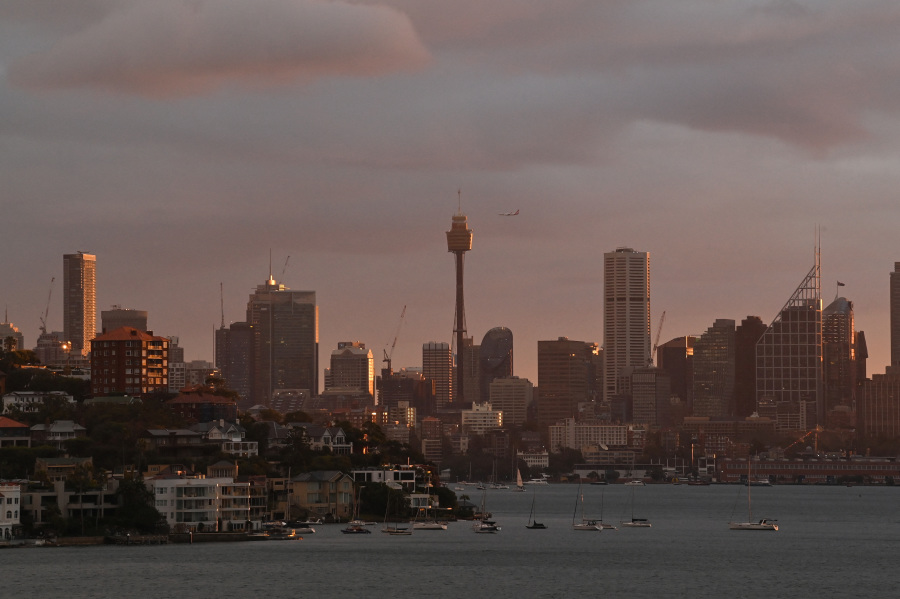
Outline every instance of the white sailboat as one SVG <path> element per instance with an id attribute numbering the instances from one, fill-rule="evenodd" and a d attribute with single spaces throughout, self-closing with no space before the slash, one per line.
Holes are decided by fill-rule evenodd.
<path id="1" fill-rule="evenodd" d="M 729 529 L 734 530 L 755 530 L 778 531 L 778 526 L 777 521 L 764 518 L 754 522 L 752 513 L 751 490 L 751 461 L 748 455 L 747 493 L 748 517 L 747 522 L 729 522 Z"/>
<path id="2" fill-rule="evenodd" d="M 427 505 L 424 509 L 424 518 L 420 521 L 416 520 L 413 524 L 413 529 L 418 530 L 432 530 L 436 531 L 441 530 L 447 530 L 447 522 L 439 521 L 435 516 L 431 493 L 430 494 L 431 483 L 429 478 Z"/>
<path id="3" fill-rule="evenodd" d="M 482 492 L 482 498 L 480 514 L 478 519 L 473 524 L 473 531 L 477 533 L 488 534 L 500 532 L 501 527 L 497 525 L 495 521 L 489 520 L 490 516 L 486 509 L 486 490 Z"/>
<path id="4" fill-rule="evenodd" d="M 574 531 L 601 531 L 602 529 L 595 520 L 584 518 L 584 501 L 581 482 L 579 483 L 578 494 L 575 507 L 573 514 L 573 521 L 572 526 Z M 576 515 L 580 504 L 581 510 L 581 516 L 580 521 L 576 521 Z"/>
<path id="5" fill-rule="evenodd" d="M 602 529 L 614 530 L 618 530 L 614 524 L 604 522 L 603 518 L 604 498 L 605 493 L 605 489 L 601 491 L 601 499 L 600 518 L 598 522 L 598 526 Z"/>

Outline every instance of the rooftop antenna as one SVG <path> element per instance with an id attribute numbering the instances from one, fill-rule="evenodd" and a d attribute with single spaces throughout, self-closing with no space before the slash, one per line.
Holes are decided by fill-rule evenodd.
<path id="1" fill-rule="evenodd" d="M 224 303 L 223 284 L 224 283 L 220 282 L 220 294 L 221 316 L 221 328 L 223 329 L 225 328 L 224 311 Z"/>
<path id="2" fill-rule="evenodd" d="M 461 189 L 458 189 L 458 213 L 461 214 Z"/>
<path id="3" fill-rule="evenodd" d="M 272 268 L 272 250 L 270 247 L 269 266 L 269 276 L 270 282 L 273 278 L 272 273 L 273 273 Z"/>

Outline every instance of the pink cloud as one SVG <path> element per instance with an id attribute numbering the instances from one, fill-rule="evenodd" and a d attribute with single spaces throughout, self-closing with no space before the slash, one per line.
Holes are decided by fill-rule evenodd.
<path id="1" fill-rule="evenodd" d="M 305 82 L 328 76 L 374 76 L 392 72 L 422 68 L 430 56 L 406 15 L 392 8 L 315 0 L 215 0 L 138 0 L 81 31 L 59 40 L 52 48 L 17 60 L 9 70 L 10 81 L 22 87 L 36 89 L 95 88 L 155 97 L 199 95 L 232 83 L 270 84 Z"/>

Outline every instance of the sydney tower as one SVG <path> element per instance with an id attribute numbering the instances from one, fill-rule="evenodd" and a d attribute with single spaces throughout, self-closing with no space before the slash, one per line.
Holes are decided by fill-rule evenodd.
<path id="1" fill-rule="evenodd" d="M 463 276 L 464 253 L 471 250 L 473 233 L 467 226 L 467 218 L 460 210 L 452 219 L 451 229 L 446 233 L 447 239 L 448 251 L 454 253 L 456 258 L 456 311 L 454 332 L 456 336 L 455 350 L 457 355 L 456 384 L 453 393 L 453 403 L 459 405 L 464 399 L 463 383 L 464 379 L 463 366 L 464 362 L 462 354 L 464 341 L 466 334 L 466 326 L 464 305 Z"/>

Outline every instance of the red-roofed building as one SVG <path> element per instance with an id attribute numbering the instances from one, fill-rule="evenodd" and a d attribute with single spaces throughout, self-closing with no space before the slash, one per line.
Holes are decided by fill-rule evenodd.
<path id="1" fill-rule="evenodd" d="M 181 394 L 175 398 L 166 402 L 169 407 L 188 421 L 197 422 L 207 422 L 219 419 L 234 422 L 237 418 L 237 404 L 234 399 L 209 393 L 204 388 L 184 389 Z"/>
<path id="2" fill-rule="evenodd" d="M 19 446 L 30 447 L 31 443 L 31 432 L 30 427 L 26 425 L 6 417 L 0 417 L 0 447 Z"/>
<path id="3" fill-rule="evenodd" d="M 91 341 L 91 387 L 94 396 L 115 395 L 127 394 L 137 396 L 155 392 L 168 390 L 168 361 L 169 339 L 130 327 L 121 327 L 108 332 L 100 334 Z"/>

